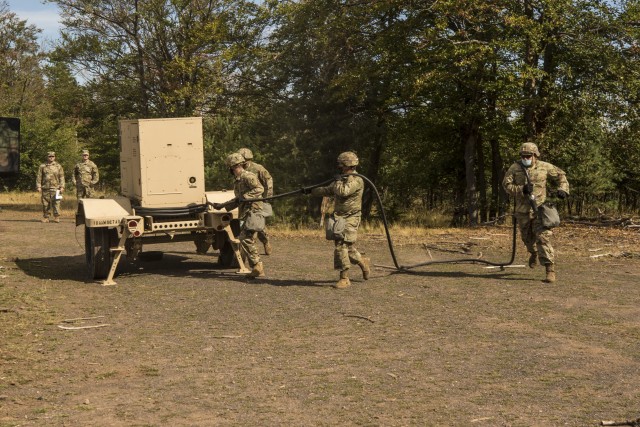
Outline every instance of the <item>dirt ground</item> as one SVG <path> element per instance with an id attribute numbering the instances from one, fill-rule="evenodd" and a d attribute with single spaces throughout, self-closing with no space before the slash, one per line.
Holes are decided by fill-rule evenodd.
<path id="1" fill-rule="evenodd" d="M 304 238 L 289 232 L 273 232 L 274 254 L 264 258 L 268 278 L 252 281 L 217 267 L 215 254 L 197 255 L 191 243 L 150 246 L 165 253 L 162 261 L 134 263 L 121 259 L 115 286 L 105 287 L 85 280 L 83 232 L 68 215 L 60 224 L 40 224 L 38 213 L 5 208 L 0 214 L 0 426 L 262 426 L 266 425 L 465 426 L 596 426 L 601 421 L 640 418 L 638 376 L 640 364 L 640 232 L 629 230 L 563 226 L 555 230 L 554 242 L 558 255 L 558 284 L 545 284 L 543 268 L 489 269 L 480 264 L 430 265 L 401 273 L 385 267 L 393 264 L 382 234 L 363 235 L 359 246 L 378 266 L 366 283 L 354 269 L 351 288 L 337 291 L 331 287 L 338 275 L 332 270 L 332 246 L 318 232 Z M 511 247 L 510 226 L 490 228 L 433 230 L 394 237 L 399 264 L 410 265 L 434 259 L 482 257 L 496 262 L 509 259 Z M 527 258 L 519 241 L 515 264 L 523 265 Z M 101 326 L 70 331 L 59 326 Z"/>

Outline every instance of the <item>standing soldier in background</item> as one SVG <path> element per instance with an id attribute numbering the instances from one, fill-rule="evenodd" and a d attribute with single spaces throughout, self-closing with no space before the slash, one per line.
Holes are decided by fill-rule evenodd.
<path id="1" fill-rule="evenodd" d="M 350 286 L 349 271 L 351 264 L 356 264 L 361 268 L 364 280 L 368 280 L 370 272 L 369 259 L 362 257 L 355 247 L 358 229 L 361 222 L 361 214 L 364 183 L 361 177 L 336 175 L 334 182 L 328 186 L 315 188 L 310 191 L 313 196 L 331 196 L 335 198 L 334 218 L 344 218 L 344 232 L 340 236 L 335 236 L 334 263 L 334 268 L 340 272 L 340 279 L 333 287 L 340 289 Z M 359 163 L 357 155 L 352 152 L 342 152 L 337 159 L 337 164 L 340 174 L 349 174 L 356 173 L 356 167 Z"/>
<path id="2" fill-rule="evenodd" d="M 521 234 L 521 238 L 530 254 L 528 264 L 530 268 L 534 268 L 538 260 L 546 269 L 546 275 L 545 282 L 550 283 L 556 282 L 555 265 L 555 255 L 550 240 L 553 234 L 550 229 L 543 227 L 540 219 L 530 203 L 530 198 L 532 194 L 537 208 L 546 201 L 546 189 L 548 180 L 558 187 L 557 194 L 559 198 L 564 199 L 569 193 L 569 185 L 564 171 L 549 163 L 538 160 L 540 154 L 536 144 L 528 142 L 522 145 L 520 151 L 521 159 L 513 164 L 506 173 L 503 182 L 503 186 L 508 194 L 515 197 L 515 210 L 514 215 Z"/>
<path id="3" fill-rule="evenodd" d="M 224 208 L 229 211 L 239 207 L 239 218 L 242 224 L 240 234 L 238 235 L 243 253 L 246 257 L 252 270 L 248 275 L 250 278 L 261 277 L 265 276 L 263 264 L 258 253 L 255 243 L 255 235 L 264 225 L 264 217 L 261 218 L 262 206 L 262 202 L 251 202 L 250 199 L 261 198 L 263 194 L 264 190 L 257 176 L 253 173 L 245 170 L 243 166 L 245 159 L 240 153 L 233 153 L 226 158 L 226 164 L 233 175 L 235 179 L 234 184 L 234 191 L 235 199 L 229 202 L 223 203 L 214 203 L 213 207 L 218 210 Z M 239 199 L 245 200 L 240 203 Z"/>
<path id="4" fill-rule="evenodd" d="M 64 172 L 62 166 L 55 161 L 55 152 L 48 152 L 47 157 L 47 162 L 40 165 L 37 175 L 36 182 L 37 191 L 41 193 L 41 199 L 43 207 L 43 216 L 42 223 L 49 223 L 49 211 L 52 210 L 54 217 L 53 222 L 59 223 L 61 194 L 63 193 L 65 184 Z M 60 198 L 55 197 L 59 194 Z"/>
<path id="5" fill-rule="evenodd" d="M 237 152 L 242 155 L 245 160 L 244 169 L 257 175 L 260 182 L 264 189 L 264 192 L 261 197 L 264 198 L 273 196 L 273 178 L 265 167 L 257 163 L 253 162 L 253 155 L 251 150 L 247 148 L 241 148 Z M 272 252 L 272 247 L 265 229 L 257 232 L 258 239 L 261 241 L 264 246 L 265 254 L 269 256 Z"/>
<path id="6" fill-rule="evenodd" d="M 97 166 L 89 158 L 89 150 L 82 150 L 82 161 L 76 164 L 73 173 L 73 181 L 76 188 L 78 199 L 83 198 L 91 198 L 95 196 L 93 187 L 99 180 L 99 174 Z"/>

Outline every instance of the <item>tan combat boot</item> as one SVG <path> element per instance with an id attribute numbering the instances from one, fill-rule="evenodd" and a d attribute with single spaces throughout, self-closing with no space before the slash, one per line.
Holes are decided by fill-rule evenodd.
<path id="1" fill-rule="evenodd" d="M 556 276 L 553 263 L 547 263 L 549 264 L 545 264 L 546 272 L 546 277 L 544 281 L 547 283 L 552 283 L 556 282 Z"/>
<path id="2" fill-rule="evenodd" d="M 269 241 L 265 241 L 267 242 L 264 242 L 264 247 L 265 255 L 271 255 L 272 251 L 272 247 Z"/>
<path id="3" fill-rule="evenodd" d="M 362 271 L 363 278 L 364 280 L 368 280 L 369 279 L 370 271 L 370 258 L 364 256 L 358 264 Z"/>
<path id="4" fill-rule="evenodd" d="M 348 270 L 344 270 L 340 272 L 340 279 L 337 283 L 332 286 L 337 289 L 342 289 L 346 288 L 350 286 L 350 281 L 348 277 Z"/>
<path id="5" fill-rule="evenodd" d="M 533 268 L 536 266 L 537 262 L 537 258 L 538 256 L 536 252 L 532 252 L 534 253 L 530 253 L 530 258 L 529 256 L 528 264 L 529 268 Z"/>
<path id="6" fill-rule="evenodd" d="M 264 277 L 265 275 L 263 264 L 262 262 L 258 262 L 257 264 L 253 266 L 252 271 L 246 276 L 250 278 Z"/>
<path id="7" fill-rule="evenodd" d="M 60 221 L 59 216 L 55 216 L 53 220 L 54 223 L 59 223 Z"/>
<path id="8" fill-rule="evenodd" d="M 46 217 L 40 220 L 42 221 L 40 222 L 45 223 L 49 223 L 49 219 L 50 218 Z"/>

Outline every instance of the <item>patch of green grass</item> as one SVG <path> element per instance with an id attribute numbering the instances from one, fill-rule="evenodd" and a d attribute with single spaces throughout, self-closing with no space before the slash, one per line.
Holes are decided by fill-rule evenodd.
<path id="1" fill-rule="evenodd" d="M 139 367 L 140 372 L 145 376 L 154 377 L 159 376 L 159 370 L 156 368 L 144 365 L 143 365 Z"/>

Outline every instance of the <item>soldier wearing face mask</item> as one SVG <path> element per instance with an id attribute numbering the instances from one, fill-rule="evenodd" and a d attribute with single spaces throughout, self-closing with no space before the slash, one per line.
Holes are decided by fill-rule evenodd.
<path id="1" fill-rule="evenodd" d="M 557 196 L 562 199 L 566 198 L 569 193 L 569 184 L 564 171 L 549 163 L 539 160 L 540 153 L 536 144 L 528 142 L 522 145 L 520 151 L 520 160 L 514 163 L 505 174 L 503 185 L 508 194 L 515 197 L 515 216 L 522 240 L 530 254 L 528 264 L 530 268 L 534 268 L 539 260 L 540 264 L 545 266 L 546 272 L 545 282 L 551 283 L 556 281 L 555 266 L 555 254 L 550 242 L 553 234 L 551 230 L 543 227 L 532 206 L 530 199 L 532 194 L 536 206 L 540 206 L 545 202 L 547 195 L 547 181 L 557 187 Z"/>

